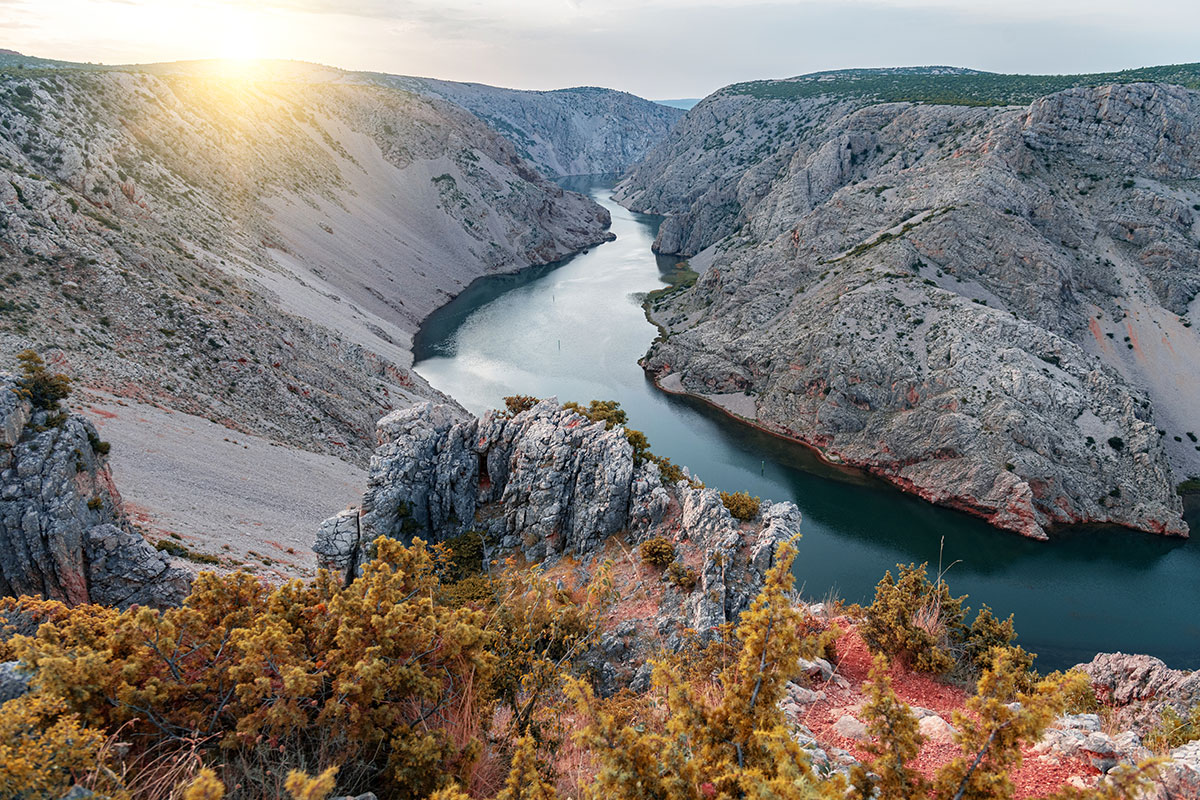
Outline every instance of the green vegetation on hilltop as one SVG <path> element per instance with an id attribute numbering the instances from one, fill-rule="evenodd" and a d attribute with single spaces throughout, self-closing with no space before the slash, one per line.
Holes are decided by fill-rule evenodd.
<path id="1" fill-rule="evenodd" d="M 1072 75 L 1022 75 L 952 70 L 948 68 L 916 68 L 905 70 L 850 70 L 816 73 L 785 80 L 759 80 L 731 85 L 720 92 L 726 95 L 748 95 L 756 98 L 789 100 L 827 96 L 841 96 L 881 102 L 908 102 L 934 104 L 975 106 L 1022 105 L 1049 94 L 1075 87 L 1096 86 L 1118 83 L 1159 82 L 1200 89 L 1200 63 L 1147 67 L 1114 72 Z"/>

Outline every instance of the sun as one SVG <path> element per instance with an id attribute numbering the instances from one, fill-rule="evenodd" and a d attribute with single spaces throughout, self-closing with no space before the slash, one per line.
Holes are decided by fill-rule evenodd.
<path id="1" fill-rule="evenodd" d="M 221 43 L 219 55 L 222 59 L 238 62 L 251 62 L 264 57 L 264 43 L 263 38 L 256 29 L 245 21 L 238 20 L 244 24 L 229 26 Z"/>

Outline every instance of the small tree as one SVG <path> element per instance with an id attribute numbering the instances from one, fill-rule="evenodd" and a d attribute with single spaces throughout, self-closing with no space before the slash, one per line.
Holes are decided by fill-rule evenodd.
<path id="1" fill-rule="evenodd" d="M 862 747 L 873 757 L 868 770 L 862 764 L 856 767 L 852 775 L 856 797 L 862 800 L 906 800 L 925 796 L 929 786 L 921 773 L 911 767 L 919 754 L 923 740 L 918 724 L 909 707 L 898 698 L 893 690 L 886 658 L 877 654 L 872 668 L 867 704 L 862 708 L 868 731 L 873 739 Z"/>
<path id="2" fill-rule="evenodd" d="M 28 349 L 17 354 L 23 376 L 17 382 L 20 390 L 27 396 L 34 408 L 46 410 L 54 410 L 58 408 L 58 403 L 70 394 L 70 380 L 66 375 L 50 372 L 46 367 L 44 360 L 34 350 Z"/>

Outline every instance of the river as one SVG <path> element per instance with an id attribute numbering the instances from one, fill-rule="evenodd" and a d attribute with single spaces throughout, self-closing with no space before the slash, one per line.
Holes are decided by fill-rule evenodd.
<path id="1" fill-rule="evenodd" d="M 657 391 L 636 363 L 658 333 L 643 315 L 639 295 L 665 285 L 660 277 L 674 262 L 651 251 L 659 218 L 629 212 L 610 199 L 611 181 L 575 178 L 567 187 L 586 192 L 611 212 L 616 240 L 559 263 L 477 281 L 425 323 L 414 344 L 417 372 L 476 414 L 501 405 L 504 395 L 525 394 L 569 400 L 614 399 L 628 412 L 630 426 L 646 432 L 653 451 L 689 468 L 708 485 L 796 503 L 804 516 L 795 571 L 798 588 L 815 600 L 835 594 L 849 602 L 869 602 L 878 579 L 898 563 L 929 562 L 933 572 L 941 563 L 952 592 L 969 595 L 973 609 L 985 603 L 1001 616 L 1014 614 L 1020 644 L 1039 655 L 1039 669 L 1064 668 L 1104 651 L 1150 653 L 1178 668 L 1200 668 L 1200 542 L 1175 540 L 1111 528 L 1093 527 L 1056 532 L 1050 542 L 1036 542 L 994 528 L 963 513 L 930 505 L 858 471 L 833 468 L 805 447 L 756 431 L 693 399 Z M 1200 515 L 1190 514 L 1189 523 L 1200 533 Z"/>

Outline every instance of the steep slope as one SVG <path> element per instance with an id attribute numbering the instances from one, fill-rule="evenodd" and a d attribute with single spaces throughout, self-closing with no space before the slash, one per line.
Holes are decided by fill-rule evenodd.
<path id="1" fill-rule="evenodd" d="M 59 348 L 58 362 L 85 385 L 156 402 L 294 445 L 365 463 L 379 413 L 437 394 L 410 372 L 410 335 L 425 316 L 480 275 L 551 261 L 607 238 L 608 213 L 590 201 L 547 182 L 501 137 L 455 105 L 391 89 L 342 82 L 292 81 L 266 76 L 162 74 L 114 69 L 27 69 L 0 72 L 0 263 L 6 286 L 0 310 L 0 357 L 30 345 Z"/>
<path id="2" fill-rule="evenodd" d="M 761 84 L 733 86 L 703 101 L 620 187 L 618 198 L 634 209 L 669 214 L 656 244 L 661 251 L 689 255 L 701 275 L 695 287 L 658 300 L 651 315 L 665 330 L 644 363 L 664 388 L 705 396 L 776 432 L 811 443 L 832 458 L 861 465 L 926 498 L 979 513 L 1002 527 L 1040 538 L 1055 523 L 1110 522 L 1159 533 L 1187 533 L 1173 484 L 1199 472 L 1196 364 L 1200 343 L 1188 317 L 1200 284 L 1200 149 L 1197 145 L 1200 94 L 1178 86 L 1140 83 L 1064 90 L 1018 108 L 985 103 L 1010 96 L 989 85 L 972 89 L 972 105 L 882 102 L 864 94 L 796 92 L 788 80 L 771 92 Z M 977 76 L 949 76 L 962 94 Z"/>
<path id="3" fill-rule="evenodd" d="M 522 156 L 537 166 L 544 174 L 553 176 L 622 173 L 642 159 L 684 115 L 684 110 L 640 98 L 628 93 L 596 87 L 580 87 L 550 91 L 526 91 L 431 79 L 376 75 L 380 83 L 443 99 L 467 109 L 514 143 Z"/>

